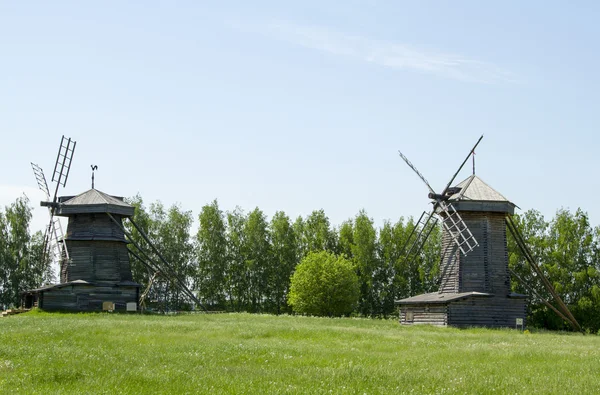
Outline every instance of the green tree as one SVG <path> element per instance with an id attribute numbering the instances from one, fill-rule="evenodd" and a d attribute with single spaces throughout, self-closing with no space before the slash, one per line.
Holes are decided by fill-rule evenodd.
<path id="1" fill-rule="evenodd" d="M 298 262 L 298 253 L 297 238 L 289 218 L 283 211 L 277 211 L 271 220 L 269 229 L 271 244 L 272 262 L 273 268 L 269 282 L 272 288 L 271 295 L 275 313 L 279 314 L 283 312 L 288 312 L 288 306 L 286 302 L 289 291 L 290 283 L 290 279 Z"/>
<path id="2" fill-rule="evenodd" d="M 313 211 L 305 220 L 303 228 L 303 237 L 306 244 L 306 252 L 319 251 L 325 250 L 332 252 L 336 250 L 337 238 L 336 232 L 331 229 L 330 222 L 323 209 Z"/>
<path id="3" fill-rule="evenodd" d="M 352 247 L 354 244 L 354 238 L 353 240 L 354 232 L 354 223 L 351 219 L 343 222 L 338 231 L 338 243 L 337 252 L 345 256 L 346 258 L 351 259 L 353 255 L 352 251 Z"/>
<path id="4" fill-rule="evenodd" d="M 264 213 L 256 207 L 248 216 L 245 222 L 243 230 L 244 234 L 243 253 L 248 286 L 246 291 L 249 304 L 247 307 L 252 313 L 275 308 L 272 300 L 272 295 L 273 290 L 268 281 L 272 276 L 272 271 L 270 245 L 267 219 Z"/>
<path id="5" fill-rule="evenodd" d="M 244 231 L 246 220 L 246 216 L 241 208 L 237 207 L 232 211 L 227 213 L 227 230 L 226 234 L 227 240 L 227 256 L 229 269 L 226 276 L 226 281 L 230 303 L 230 308 L 235 311 L 242 311 L 248 307 L 249 303 L 247 292 L 249 284 L 246 269 L 246 259 L 244 255 L 245 236 Z"/>
<path id="6" fill-rule="evenodd" d="M 386 281 L 389 274 L 379 265 L 378 258 L 376 254 L 377 248 L 377 233 L 373 223 L 373 219 L 369 218 L 365 211 L 361 210 L 357 215 L 354 220 L 351 249 L 352 253 L 352 258 L 355 264 L 360 283 L 361 297 L 360 295 L 359 309 L 360 313 L 366 316 L 378 315 L 382 314 L 381 305 L 379 298 L 382 291 L 383 293 L 383 283 Z"/>
<path id="7" fill-rule="evenodd" d="M 166 210 L 161 202 L 151 203 L 149 209 L 145 208 L 141 196 L 137 195 L 127 202 L 135 207 L 133 220 L 147 236 L 172 269 L 172 273 L 163 273 L 167 276 L 158 275 L 148 298 L 158 302 L 158 308 L 167 309 L 190 309 L 190 304 L 185 295 L 181 290 L 172 274 L 177 276 L 188 288 L 191 284 L 191 280 L 196 273 L 196 266 L 193 260 L 194 252 L 190 236 L 190 230 L 193 219 L 191 211 L 183 211 L 179 205 L 173 205 Z M 147 243 L 141 234 L 128 221 L 124 221 L 124 225 L 131 235 L 133 240 L 144 250 L 140 251 L 133 245 L 128 246 L 131 250 L 147 263 L 151 265 L 153 261 L 160 266 L 164 266 L 160 258 Z M 147 287 L 149 280 L 155 273 L 144 264 L 133 257 L 131 262 L 133 278 L 141 284 L 143 290 Z"/>
<path id="8" fill-rule="evenodd" d="M 45 255 L 43 250 L 44 238 L 40 231 L 31 236 L 29 229 L 32 216 L 32 209 L 26 196 L 22 196 L 9 206 L 6 207 L 4 212 L 0 211 L 0 308 L 11 306 L 18 306 L 20 302 L 20 294 L 25 290 L 41 286 L 45 282 L 53 280 L 50 256 Z"/>
<path id="9" fill-rule="evenodd" d="M 300 216 L 298 216 L 292 225 L 294 233 L 296 237 L 297 249 L 297 261 L 299 262 L 308 252 L 308 245 L 306 235 L 306 230 L 305 232 L 306 225 L 304 219 Z"/>
<path id="10" fill-rule="evenodd" d="M 196 254 L 198 265 L 198 272 L 196 278 L 196 286 L 202 299 L 206 301 L 208 305 L 221 309 L 225 308 L 227 296 L 226 281 L 226 274 L 228 270 L 227 259 L 227 250 L 226 227 L 223 213 L 219 208 L 217 200 L 214 200 L 211 204 L 203 206 L 198 217 L 199 221 L 199 227 L 196 236 Z"/>
<path id="11" fill-rule="evenodd" d="M 148 267 L 135 256 L 136 255 L 140 258 L 146 260 L 144 256 L 133 243 L 128 245 L 128 249 L 134 253 L 135 255 L 130 253 L 130 262 L 133 280 L 141 284 L 141 293 L 145 290 L 151 277 L 155 274 Z M 136 196 L 126 199 L 126 202 L 134 207 L 134 214 L 133 219 L 146 235 L 149 235 L 152 227 L 152 221 L 147 211 L 141 196 L 138 193 Z M 146 242 L 138 230 L 127 220 L 123 220 L 123 224 L 125 228 L 131 236 L 131 240 L 142 247 L 146 246 Z M 151 253 L 150 248 L 145 248 L 144 251 Z"/>
<path id="12" fill-rule="evenodd" d="M 438 291 L 440 279 L 439 274 L 439 268 L 441 256 L 441 236 L 442 232 L 440 224 L 433 228 L 422 249 L 421 253 L 417 257 L 418 263 L 418 279 L 419 289 L 418 293 L 428 293 Z"/>
<path id="13" fill-rule="evenodd" d="M 359 281 L 352 263 L 344 257 L 338 256 L 326 251 L 309 253 L 296 268 L 291 280 L 291 286 L 288 301 L 294 312 L 304 314 L 323 316 L 338 316 L 350 314 L 354 309 L 360 296 Z"/>
<path id="14" fill-rule="evenodd" d="M 600 229 L 591 227 L 586 213 L 579 209 L 574 214 L 561 208 L 551 222 L 547 222 L 539 212 L 530 210 L 519 216 L 515 215 L 514 219 L 536 261 L 560 296 L 567 304 L 583 328 L 596 332 L 600 327 L 600 262 L 598 258 Z M 552 303 L 550 295 L 545 289 L 540 279 L 533 275 L 522 253 L 513 238 L 508 237 L 509 255 L 509 266 L 527 285 L 522 284 L 514 277 L 512 284 L 513 290 L 530 295 L 529 314 L 528 318 L 530 325 L 552 329 L 567 329 L 570 327 L 552 311 L 545 306 L 529 289 L 533 288 L 541 296 Z"/>
<path id="15" fill-rule="evenodd" d="M 549 227 L 549 254 L 546 266 L 550 278 L 555 288 L 564 300 L 572 309 L 575 316 L 584 328 L 596 331 L 600 328 L 600 280 L 599 275 L 600 263 L 594 260 L 598 244 L 598 240 L 594 238 L 595 232 L 589 222 L 588 215 L 579 208 L 574 214 L 561 208 L 557 213 Z"/>
<path id="16" fill-rule="evenodd" d="M 191 211 L 183 211 L 179 205 L 174 204 L 166 211 L 161 202 L 151 203 L 150 209 L 151 223 L 151 233 L 154 243 L 161 254 L 169 264 L 174 272 L 185 284 L 189 288 L 191 284 L 191 280 L 196 273 L 196 266 L 193 260 L 193 246 L 191 239 L 190 231 L 193 220 Z M 167 295 L 171 309 L 187 309 L 191 306 L 174 279 L 170 278 L 168 282 L 168 290 Z"/>

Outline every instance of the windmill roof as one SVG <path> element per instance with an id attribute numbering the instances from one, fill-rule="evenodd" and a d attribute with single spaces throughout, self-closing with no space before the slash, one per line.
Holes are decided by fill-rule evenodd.
<path id="1" fill-rule="evenodd" d="M 75 205 L 98 204 L 111 204 L 125 206 L 130 207 L 130 205 L 124 202 L 122 197 L 118 197 L 109 195 L 103 192 L 96 189 L 91 189 L 67 200 L 61 203 L 64 205 Z"/>
<path id="2" fill-rule="evenodd" d="M 134 211 L 134 207 L 128 204 L 120 197 L 110 195 L 96 189 L 91 189 L 76 196 L 66 196 L 59 199 L 60 204 L 58 208 L 57 215 L 64 215 L 84 213 L 107 213 L 105 212 L 129 216 L 133 215 Z"/>
<path id="3" fill-rule="evenodd" d="M 424 294 L 419 295 L 399 300 L 396 301 L 396 304 L 417 304 L 422 303 L 426 304 L 445 303 L 465 298 L 472 297 L 490 297 L 494 296 L 494 294 L 471 291 L 470 292 L 454 293 L 440 293 L 436 292 Z"/>
<path id="4" fill-rule="evenodd" d="M 474 174 L 455 186 L 462 189 L 459 192 L 451 196 L 448 200 L 466 200 L 481 201 L 504 202 L 509 202 L 509 200 L 500 193 L 486 183 L 476 175 Z"/>

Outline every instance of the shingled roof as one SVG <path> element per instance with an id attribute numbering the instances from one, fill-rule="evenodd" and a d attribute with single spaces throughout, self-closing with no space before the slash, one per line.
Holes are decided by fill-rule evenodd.
<path id="1" fill-rule="evenodd" d="M 503 195 L 494 189 L 477 176 L 473 174 L 456 186 L 456 187 L 461 188 L 460 192 L 455 194 L 450 197 L 450 200 L 469 200 L 484 201 L 509 202 Z"/>
<path id="2" fill-rule="evenodd" d="M 459 211 L 477 211 L 500 212 L 508 213 L 513 215 L 516 205 L 486 183 L 480 178 L 475 173 L 455 186 L 461 190 L 449 197 L 448 201 L 451 202 L 455 209 Z"/>
<path id="3" fill-rule="evenodd" d="M 466 298 L 471 297 L 490 297 L 494 294 L 471 291 L 472 292 L 452 293 L 440 293 L 436 292 L 424 294 L 419 295 L 395 301 L 396 304 L 427 304 L 446 303 L 452 301 Z"/>
<path id="4" fill-rule="evenodd" d="M 106 213 L 106 212 L 128 216 L 134 215 L 134 207 L 128 204 L 120 197 L 109 195 L 96 189 L 91 189 L 76 196 L 67 196 L 59 198 L 59 204 L 56 215 L 65 215 L 85 213 Z"/>

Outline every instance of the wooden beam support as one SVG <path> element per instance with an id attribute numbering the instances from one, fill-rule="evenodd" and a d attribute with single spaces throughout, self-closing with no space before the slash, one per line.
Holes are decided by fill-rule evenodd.
<path id="1" fill-rule="evenodd" d="M 161 260 L 166 267 L 163 267 L 155 262 L 144 252 L 149 261 L 151 261 L 156 268 L 155 271 L 160 271 L 163 276 L 168 276 L 167 280 L 174 280 L 174 282 L 181 291 L 205 311 L 208 311 L 203 304 L 196 298 L 176 272 L 155 247 L 144 232 L 137 225 L 130 217 L 130 221 L 138 231 L 154 252 Z M 109 213 L 106 213 L 109 217 L 128 237 L 130 242 L 135 245 L 138 250 L 143 252 L 144 251 L 133 239 L 129 231 Z M 160 270 L 165 268 L 169 270 Z"/>
<path id="2" fill-rule="evenodd" d="M 524 286 L 531 292 L 541 300 L 544 304 L 558 315 L 564 320 L 570 323 L 571 325 L 571 320 L 568 318 L 563 314 L 555 307 L 547 301 L 542 297 L 539 294 L 535 289 L 528 284 L 519 276 L 512 270 L 509 269 L 511 274 Z"/>
<path id="3" fill-rule="evenodd" d="M 581 327 L 566 305 L 560 297 L 535 261 L 522 236 L 519 230 L 514 223 L 511 217 L 507 215 L 506 220 L 507 227 L 514 238 L 525 257 L 530 267 L 541 279 L 544 285 L 557 303 L 565 316 L 569 317 L 568 320 L 576 330 L 583 332 Z"/>

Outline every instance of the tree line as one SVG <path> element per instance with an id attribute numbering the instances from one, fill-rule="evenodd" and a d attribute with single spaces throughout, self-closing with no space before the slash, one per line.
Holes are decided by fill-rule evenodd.
<path id="1" fill-rule="evenodd" d="M 160 250 L 163 256 L 204 304 L 212 310 L 257 312 L 279 314 L 292 312 L 288 302 L 290 279 L 300 261 L 310 253 L 324 251 L 337 256 L 343 256 L 352 263 L 359 282 L 359 300 L 353 314 L 374 317 L 388 317 L 397 314 L 395 300 L 422 293 L 436 291 L 439 283 L 439 266 L 441 229 L 435 229 L 416 259 L 405 260 L 403 248 L 416 223 L 412 218 L 387 221 L 378 227 L 363 209 L 337 227 L 332 225 L 324 210 L 316 210 L 306 216 L 292 219 L 284 211 L 278 211 L 270 218 L 259 208 L 246 212 L 239 208 L 223 212 L 216 200 L 203 206 L 197 217 L 177 204 L 167 207 L 157 201 L 147 206 L 139 195 L 127 200 L 135 207 L 134 220 Z M 587 213 L 579 209 L 573 212 L 561 208 L 551 220 L 546 220 L 538 211 L 530 210 L 514 218 L 537 262 L 584 328 L 595 331 L 600 330 L 600 226 L 591 226 Z M 43 262 L 43 236 L 40 231 L 30 235 L 31 206 L 24 196 L 0 212 L 0 306 L 18 305 L 20 291 L 53 281 L 49 262 Z M 548 296 L 539 280 L 532 275 L 524 256 L 508 233 L 509 268 L 529 285 L 525 286 L 514 278 L 512 282 L 513 291 L 530 295 L 528 320 L 530 325 L 555 329 L 566 329 L 565 323 L 539 301 L 531 288 L 544 297 Z M 134 279 L 145 289 L 154 276 L 155 280 L 148 296 L 149 303 L 162 310 L 190 309 L 189 302 L 176 286 L 168 281 L 163 281 L 133 256 L 131 262 Z M 137 244 L 144 245 L 142 235 L 126 221 L 126 226 Z M 197 232 L 191 233 L 195 218 L 198 222 Z M 130 243 L 130 249 L 136 253 L 136 247 Z"/>
<path id="2" fill-rule="evenodd" d="M 32 289 L 55 280 L 51 267 L 51 260 L 43 253 L 44 241 L 44 234 L 40 231 L 31 234 L 30 227 L 32 216 L 32 208 L 27 197 L 23 196 L 18 198 L 11 204 L 3 209 L 0 206 L 0 311 L 10 306 L 18 306 L 20 302 L 20 293 L 27 289 Z"/>
<path id="3" fill-rule="evenodd" d="M 355 217 L 344 222 L 338 227 L 332 226 L 324 210 L 316 210 L 305 217 L 299 217 L 293 220 L 282 211 L 276 212 L 270 220 L 258 207 L 248 213 L 239 208 L 224 213 L 216 200 L 202 207 L 198 217 L 198 229 L 195 235 L 190 234 L 194 215 L 175 204 L 167 209 L 159 201 L 146 207 L 141 197 L 137 196 L 128 201 L 136 208 L 134 220 L 155 244 L 159 245 L 165 257 L 209 309 L 216 310 L 258 312 L 279 314 L 292 312 L 287 299 L 290 286 L 290 279 L 300 261 L 310 252 L 326 251 L 336 255 L 342 255 L 352 261 L 359 279 L 360 296 L 356 314 L 386 317 L 395 313 L 394 299 L 436 290 L 439 263 L 437 253 L 440 247 L 440 230 L 436 228 L 427 242 L 424 253 L 409 263 L 402 259 L 402 249 L 414 225 L 413 220 L 385 221 L 382 228 L 376 228 L 372 220 L 363 209 Z M 187 302 L 174 285 L 167 283 L 155 287 L 158 292 L 150 295 L 152 299 L 171 309 L 186 308 Z M 132 264 L 134 279 L 146 286 L 154 274 L 143 263 L 133 259 Z M 143 245 L 142 237 L 134 227 L 128 225 L 133 238 L 137 244 Z"/>

